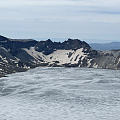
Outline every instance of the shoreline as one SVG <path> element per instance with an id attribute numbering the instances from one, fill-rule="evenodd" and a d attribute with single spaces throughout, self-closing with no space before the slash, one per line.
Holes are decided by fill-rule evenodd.
<path id="1" fill-rule="evenodd" d="M 43 67 L 44 66 L 39 66 L 39 67 L 35 67 L 30 69 L 27 69 L 22 71 L 10 73 L 3 75 L 5 74 L 1 75 L 0 74 L 0 79 L 5 77 L 9 77 L 7 76 L 15 73 L 19 73 L 26 72 L 33 69 L 38 68 L 42 67 L 41 68 L 83 68 L 94 69 L 107 70 L 112 70 L 119 71 L 120 69 L 115 69 L 105 68 L 101 68 L 87 67 L 67 67 L 69 66 L 65 67 L 61 66 L 57 67 L 59 66 L 55 67 L 56 66 L 53 67 L 49 66 L 45 66 Z"/>

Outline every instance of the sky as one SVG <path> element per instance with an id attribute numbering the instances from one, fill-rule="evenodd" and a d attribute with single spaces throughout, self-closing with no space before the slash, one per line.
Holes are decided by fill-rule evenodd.
<path id="1" fill-rule="evenodd" d="M 120 43 L 120 0 L 0 0 L 0 35 L 3 35 L 7 37 L 14 38 L 32 38 L 40 40 L 41 39 L 53 38 L 57 41 L 62 41 L 64 37 L 65 38 L 76 38 L 87 41 L 88 42 L 107 42 L 114 41 L 112 42 L 119 41 Z"/>

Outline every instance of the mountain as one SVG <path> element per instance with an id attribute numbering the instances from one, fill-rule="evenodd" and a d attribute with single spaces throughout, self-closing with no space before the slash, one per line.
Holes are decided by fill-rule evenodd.
<path id="1" fill-rule="evenodd" d="M 120 42 L 112 42 L 110 43 L 103 43 L 105 44 L 99 43 L 94 43 L 90 44 L 91 47 L 96 50 L 115 50 L 120 49 Z"/>
<path id="2" fill-rule="evenodd" d="M 68 40 L 61 43 L 62 42 L 53 42 L 49 39 L 45 41 L 38 41 L 31 39 L 12 39 L 2 36 L 0 36 L 0 75 L 1 77 L 7 74 L 13 73 L 16 72 L 20 72 L 25 71 L 31 68 L 34 68 L 39 66 L 58 67 L 86 67 L 93 68 L 116 69 L 120 69 L 120 50 L 102 51 L 93 50 L 90 46 L 90 45 L 83 41 L 81 41 L 77 39 L 68 39 Z"/>

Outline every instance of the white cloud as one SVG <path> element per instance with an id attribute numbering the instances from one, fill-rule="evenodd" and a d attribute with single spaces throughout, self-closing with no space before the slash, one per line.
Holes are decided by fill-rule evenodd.
<path id="1" fill-rule="evenodd" d="M 44 32 L 44 35 L 50 31 L 53 33 L 56 32 L 56 37 L 57 35 L 58 33 L 65 32 L 61 35 L 65 35 L 66 31 L 73 36 L 78 35 L 77 32 L 80 33 L 84 33 L 84 37 L 86 35 L 88 39 L 91 33 L 94 38 L 94 35 L 101 33 L 102 35 L 104 32 L 104 35 L 107 34 L 109 39 L 109 33 L 114 33 L 120 31 L 120 9 L 119 4 L 120 6 L 120 0 L 0 0 L 0 16 L 1 14 L 0 20 L 0 24 L 1 28 L 0 32 L 3 32 L 2 31 L 11 33 L 11 31 L 19 33 L 19 31 L 26 32 L 27 31 L 31 32 L 29 34 L 35 33 L 39 33 Z M 60 36 L 58 35 L 59 37 L 63 37 L 65 36 Z M 119 36 L 118 33 L 116 37 Z"/>
<path id="2" fill-rule="evenodd" d="M 15 6 L 26 5 L 30 5 L 35 6 L 33 5 L 40 6 L 52 6 L 56 5 L 54 6 L 58 5 L 73 6 L 94 6 L 98 7 L 102 6 L 111 7 L 117 7 L 115 6 L 119 7 L 120 3 L 120 0 L 1 0 L 0 2 L 0 6 Z"/>

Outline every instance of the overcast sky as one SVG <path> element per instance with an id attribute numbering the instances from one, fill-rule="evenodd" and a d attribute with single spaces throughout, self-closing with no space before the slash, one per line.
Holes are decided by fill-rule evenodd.
<path id="1" fill-rule="evenodd" d="M 89 40 L 92 42 L 100 42 L 100 40 L 105 42 L 112 41 L 120 41 L 120 0 L 0 0 L 0 34 L 8 37 L 15 38 L 78 38 L 84 40 Z"/>

